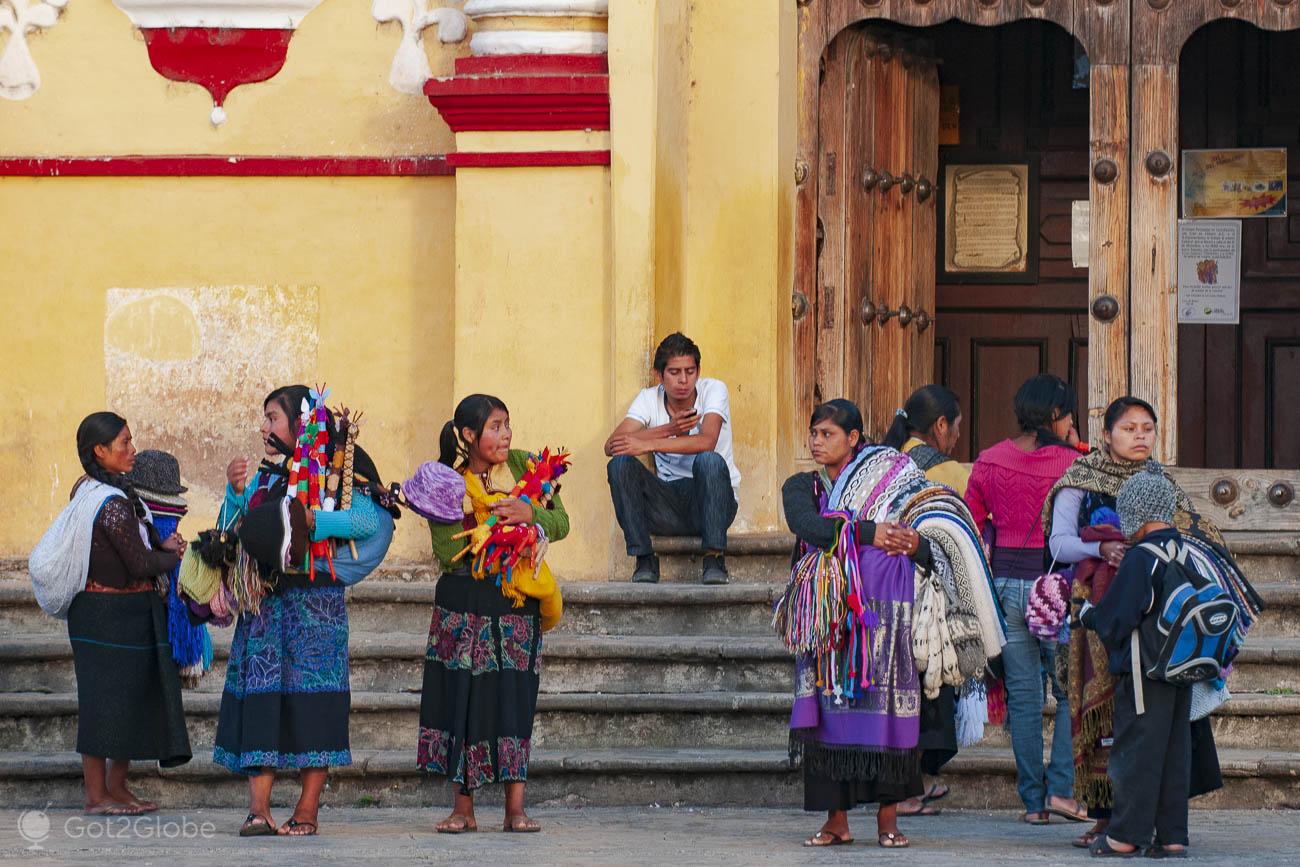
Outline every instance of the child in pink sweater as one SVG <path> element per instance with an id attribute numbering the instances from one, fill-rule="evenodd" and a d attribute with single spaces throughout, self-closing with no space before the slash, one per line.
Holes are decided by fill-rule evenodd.
<path id="1" fill-rule="evenodd" d="M 1040 514 L 1048 492 L 1079 454 L 1072 446 L 1079 439 L 1074 430 L 1075 394 L 1058 376 L 1040 375 L 1025 382 L 1015 396 L 1015 410 L 1021 434 L 983 451 L 974 464 L 965 498 L 982 533 L 989 524 L 993 525 L 992 569 L 1006 622 L 1007 642 L 1002 654 L 1011 739 L 1017 767 L 1018 791 L 1026 810 L 1022 821 L 1037 825 L 1047 824 L 1053 814 L 1074 821 L 1087 821 L 1087 810 L 1073 799 L 1073 766 L 1068 695 L 1054 677 L 1055 641 L 1042 642 L 1028 631 L 1024 613 L 1033 580 L 1045 571 L 1044 542 Z M 1043 712 L 1045 679 L 1050 677 L 1056 702 L 1056 717 L 1050 762 L 1043 763 Z"/>

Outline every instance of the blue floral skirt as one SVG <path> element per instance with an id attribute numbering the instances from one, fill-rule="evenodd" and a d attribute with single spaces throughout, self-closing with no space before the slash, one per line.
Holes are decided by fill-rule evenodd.
<path id="1" fill-rule="evenodd" d="M 492 580 L 477 580 L 460 572 L 439 578 L 426 652 L 416 764 L 429 773 L 447 777 L 466 794 L 492 782 L 519 782 L 526 781 L 539 684 L 540 612 L 538 600 L 528 599 L 522 608 L 513 608 Z"/>
<path id="2" fill-rule="evenodd" d="M 240 774 L 258 774 L 262 769 L 319 768 L 351 764 L 348 728 L 350 705 L 347 615 L 343 585 L 332 584 L 320 587 L 284 589 L 265 598 L 256 616 L 241 615 L 236 626 L 221 703 L 214 752 L 214 761 Z"/>

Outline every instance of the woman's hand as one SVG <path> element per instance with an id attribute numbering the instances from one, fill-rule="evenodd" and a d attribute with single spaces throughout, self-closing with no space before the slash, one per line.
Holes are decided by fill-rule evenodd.
<path id="1" fill-rule="evenodd" d="M 510 497 L 498 501 L 491 506 L 491 512 L 507 525 L 530 524 L 534 522 L 534 510 L 531 504 L 517 498 Z"/>
<path id="2" fill-rule="evenodd" d="M 227 478 L 228 482 L 236 494 L 242 494 L 245 488 L 251 464 L 250 458 L 245 457 L 238 457 L 230 462 L 227 468 Z"/>
<path id="3" fill-rule="evenodd" d="M 872 544 L 891 556 L 903 555 L 910 556 L 916 553 L 920 542 L 920 535 L 916 530 L 894 523 L 881 523 L 876 525 L 875 533 Z"/>
<path id="4" fill-rule="evenodd" d="M 1119 541 L 1106 541 L 1101 543 L 1100 548 L 1101 559 L 1113 567 L 1118 568 L 1129 548 L 1128 543 Z"/>
<path id="5" fill-rule="evenodd" d="M 183 556 L 187 547 L 187 541 L 178 533 L 174 533 L 161 543 L 162 550 L 175 554 L 179 556 Z"/>

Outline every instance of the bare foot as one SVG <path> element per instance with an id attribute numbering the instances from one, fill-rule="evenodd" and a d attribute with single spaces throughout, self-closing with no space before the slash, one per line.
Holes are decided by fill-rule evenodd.
<path id="1" fill-rule="evenodd" d="M 316 814 L 308 814 L 295 811 L 294 815 L 278 829 L 277 834 L 283 836 L 311 836 L 316 834 L 318 829 L 316 823 Z"/>
<path id="2" fill-rule="evenodd" d="M 124 783 L 120 788 L 114 789 L 109 789 L 108 793 L 110 798 L 121 803 L 131 804 L 142 808 L 141 812 L 154 812 L 159 809 L 159 805 L 155 802 L 143 800 L 127 789 Z"/>
<path id="3" fill-rule="evenodd" d="M 541 830 L 541 824 L 522 813 L 511 815 L 506 815 L 503 828 L 503 832 L 526 833 L 534 833 Z"/>

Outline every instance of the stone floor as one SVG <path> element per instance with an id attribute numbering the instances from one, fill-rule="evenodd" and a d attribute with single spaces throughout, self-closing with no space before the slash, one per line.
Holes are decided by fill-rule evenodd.
<path id="1" fill-rule="evenodd" d="M 907 820 L 903 827 L 914 842 L 909 850 L 887 852 L 872 845 L 874 820 L 860 811 L 852 817 L 858 842 L 849 847 L 812 851 L 799 845 L 818 826 L 818 818 L 789 810 L 706 808 L 702 809 L 552 808 L 533 812 L 546 826 L 541 835 L 508 835 L 497 832 L 445 837 L 431 833 L 435 814 L 419 809 L 347 809 L 323 810 L 321 835 L 316 838 L 241 840 L 234 833 L 244 814 L 233 810 L 197 810 L 191 813 L 165 812 L 141 821 L 101 820 L 63 811 L 39 814 L 0 809 L 0 861 L 35 860 L 45 864 L 127 863 L 271 865 L 415 861 L 441 863 L 608 865 L 713 865 L 854 863 L 869 858 L 889 858 L 900 864 L 1089 864 L 1086 854 L 1068 844 L 1082 827 L 1064 822 L 1041 829 L 1020 825 L 1017 814 L 1005 812 L 951 811 L 941 817 Z M 1197 864 L 1300 865 L 1300 823 L 1293 812 L 1248 811 L 1200 811 L 1192 813 L 1192 851 Z M 479 817 L 484 830 L 501 819 L 499 808 L 484 808 Z M 40 849 L 28 849 L 31 840 L 39 840 Z"/>

